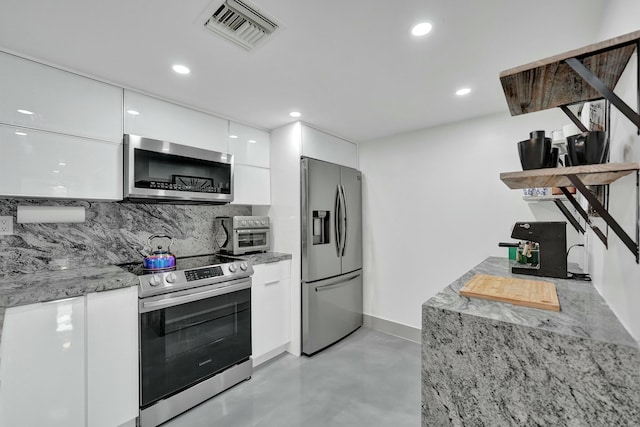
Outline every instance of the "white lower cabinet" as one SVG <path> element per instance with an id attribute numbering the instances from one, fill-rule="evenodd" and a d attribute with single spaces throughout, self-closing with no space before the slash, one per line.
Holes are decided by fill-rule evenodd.
<path id="1" fill-rule="evenodd" d="M 138 292 L 137 286 L 123 289 L 87 294 L 87 395 L 88 425 L 92 427 L 108 427 L 119 426 L 136 418 L 138 414 L 138 335 L 137 326 L 138 306 Z"/>
<path id="2" fill-rule="evenodd" d="M 6 310 L 0 346 L 0 426 L 90 427 L 133 425 L 138 414 L 138 376 L 137 287 L 94 293 L 81 297 L 9 308 Z"/>
<path id="3" fill-rule="evenodd" d="M 290 328 L 291 282 L 290 278 L 291 260 L 286 260 L 274 263 L 254 265 L 254 274 L 252 280 L 252 342 L 253 364 L 257 366 L 285 351 L 290 339 Z"/>
<path id="4" fill-rule="evenodd" d="M 246 205 L 268 205 L 271 203 L 270 188 L 270 169 L 252 166 L 235 164 L 234 167 L 234 199 L 233 204 Z"/>
<path id="5" fill-rule="evenodd" d="M 85 390 L 85 297 L 77 297 L 72 299 L 8 308 L 5 313 L 0 349 L 0 426 L 12 426 L 82 427 L 86 425 Z"/>

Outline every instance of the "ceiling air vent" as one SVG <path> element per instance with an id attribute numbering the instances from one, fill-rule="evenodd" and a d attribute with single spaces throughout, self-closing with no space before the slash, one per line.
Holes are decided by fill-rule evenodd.
<path id="1" fill-rule="evenodd" d="M 261 12 L 245 3 L 238 0 L 226 0 L 205 23 L 206 28 L 221 35 L 248 50 L 252 49 L 278 28 L 278 24 L 275 23 L 273 19 L 267 17 Z"/>

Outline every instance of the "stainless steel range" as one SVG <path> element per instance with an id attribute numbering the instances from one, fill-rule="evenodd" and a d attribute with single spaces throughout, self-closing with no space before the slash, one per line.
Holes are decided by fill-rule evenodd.
<path id="1" fill-rule="evenodd" d="M 214 255 L 177 258 L 175 269 L 168 271 L 150 271 L 143 269 L 142 264 L 121 266 L 139 277 L 140 414 L 139 425 L 143 427 L 156 426 L 172 418 L 228 388 L 252 376 L 251 343 L 251 276 L 253 272 L 251 262 L 231 257 Z"/>

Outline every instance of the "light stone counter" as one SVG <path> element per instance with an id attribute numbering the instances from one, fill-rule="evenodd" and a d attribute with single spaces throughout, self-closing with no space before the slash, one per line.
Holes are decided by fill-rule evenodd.
<path id="1" fill-rule="evenodd" d="M 11 307 L 80 296 L 90 293 L 110 290 L 139 285 L 138 277 L 116 266 L 103 266 L 101 267 L 88 267 L 77 269 L 53 270 L 27 274 L 13 274 L 0 276 L 0 339 L 1 339 L 4 314 L 7 307 Z M 275 262 L 292 258 L 291 254 L 268 252 L 241 256 L 239 258 L 250 259 L 255 264 L 261 264 Z"/>
<path id="2" fill-rule="evenodd" d="M 422 425 L 498 425 L 640 425 L 640 350 L 637 343 L 626 330 L 591 283 L 587 282 L 511 274 L 509 259 L 490 257 L 423 304 L 422 344 Z M 561 311 L 553 312 L 482 299 L 462 297 L 457 293 L 475 273 L 550 281 L 556 284 Z"/>
<path id="3" fill-rule="evenodd" d="M 271 252 L 266 252 L 264 253 L 260 253 L 243 255 L 237 256 L 240 258 L 247 259 L 252 261 L 253 265 L 263 264 L 276 262 L 293 259 L 291 254 Z"/>
<path id="4" fill-rule="evenodd" d="M 10 307 L 73 297 L 82 296 L 92 292 L 98 292 L 139 285 L 138 277 L 115 266 L 107 266 L 105 267 L 88 267 L 80 269 L 73 269 L 41 272 L 37 273 L 10 275 L 0 277 L 0 338 L 2 330 L 2 322 L 6 308 Z"/>

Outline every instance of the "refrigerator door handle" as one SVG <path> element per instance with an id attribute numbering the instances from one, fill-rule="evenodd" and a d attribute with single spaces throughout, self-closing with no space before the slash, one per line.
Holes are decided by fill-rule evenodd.
<path id="1" fill-rule="evenodd" d="M 341 208 L 340 185 L 338 185 L 336 193 L 334 215 L 334 229 L 336 249 L 337 256 L 340 257 L 341 253 L 341 227 L 339 215 Z"/>
<path id="2" fill-rule="evenodd" d="M 360 272 L 351 276 L 347 277 L 340 281 L 336 283 L 331 283 L 326 285 L 318 286 L 315 289 L 316 292 L 318 292 L 332 289 L 347 285 L 348 284 L 355 279 L 360 276 Z"/>
<path id="3" fill-rule="evenodd" d="M 342 250 L 341 252 L 341 256 L 344 256 L 346 251 L 347 237 L 347 225 L 348 227 L 347 218 L 347 212 L 346 197 L 345 193 L 344 186 L 340 185 L 341 193 L 342 201 L 341 199 L 342 221 L 342 225 L 341 230 L 343 234 L 341 241 Z"/>

